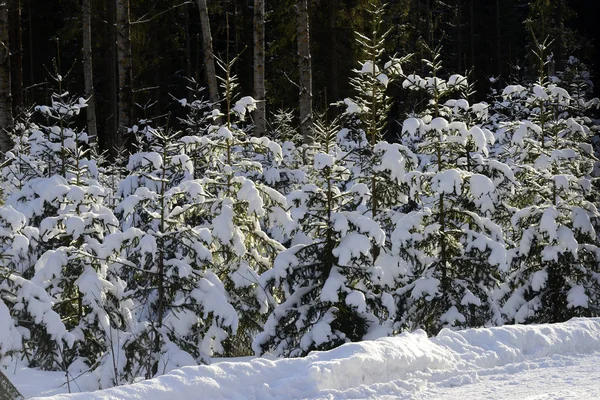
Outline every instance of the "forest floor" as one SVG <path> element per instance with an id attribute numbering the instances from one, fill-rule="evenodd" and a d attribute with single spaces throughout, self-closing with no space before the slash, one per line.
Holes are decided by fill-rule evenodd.
<path id="1" fill-rule="evenodd" d="M 457 331 L 443 330 L 437 337 L 429 338 L 421 331 L 378 340 L 347 344 L 331 351 L 311 353 L 308 357 L 293 359 L 275 359 L 259 358 L 217 362 L 210 366 L 184 367 L 154 379 L 106 390 L 68 395 L 63 373 L 41 371 L 15 366 L 5 372 L 26 397 L 38 396 L 55 399 L 140 399 L 147 400 L 168 399 L 266 399 L 565 399 L 600 399 L 600 318 L 590 319 L 575 319 L 561 324 L 524 325 Z M 93 377 L 88 375 L 70 383 L 72 392 L 84 390 Z"/>

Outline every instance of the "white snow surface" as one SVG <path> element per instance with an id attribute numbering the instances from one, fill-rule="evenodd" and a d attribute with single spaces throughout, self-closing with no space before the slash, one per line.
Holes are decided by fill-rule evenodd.
<path id="1" fill-rule="evenodd" d="M 258 358 L 219 362 L 209 366 L 185 367 L 154 379 L 101 391 L 73 394 L 56 394 L 66 391 L 63 373 L 10 367 L 5 372 L 26 397 L 54 395 L 51 399 L 104 399 L 139 399 L 150 400 L 167 399 L 379 399 L 516 399 L 553 399 L 600 398 L 600 369 L 596 368 L 600 360 L 600 318 L 588 319 L 574 319 L 561 324 L 521 325 L 459 331 L 442 330 L 437 337 L 428 338 L 422 330 L 382 339 L 347 344 L 327 352 L 314 352 L 303 358 L 289 359 Z M 70 387 L 78 389 L 72 381 Z"/>

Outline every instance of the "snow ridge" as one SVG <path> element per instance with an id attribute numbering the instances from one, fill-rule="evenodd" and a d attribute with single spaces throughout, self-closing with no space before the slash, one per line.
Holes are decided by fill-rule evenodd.
<path id="1" fill-rule="evenodd" d="M 516 364 L 546 357 L 574 354 L 587 354 L 600 351 L 600 318 L 587 319 L 573 319 L 565 323 L 538 325 L 520 325 L 452 331 L 444 328 L 435 338 L 428 338 L 423 330 L 380 339 L 346 344 L 327 352 L 314 352 L 303 358 L 270 360 L 265 358 L 256 358 L 246 362 L 222 362 L 207 366 L 180 368 L 157 378 L 130 385 L 96 392 L 53 396 L 52 400 L 83 399 L 140 399 L 151 400 L 182 398 L 232 399 L 253 398 L 261 399 L 332 398 L 338 399 L 371 397 L 376 393 L 390 392 L 396 395 L 420 392 L 432 385 L 442 387 L 475 382 L 490 370 L 515 364 L 511 368 L 530 368 L 525 365 Z"/>

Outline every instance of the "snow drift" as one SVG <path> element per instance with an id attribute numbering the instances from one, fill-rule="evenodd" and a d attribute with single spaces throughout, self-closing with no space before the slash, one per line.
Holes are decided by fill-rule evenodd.
<path id="1" fill-rule="evenodd" d="M 477 372 L 544 357 L 558 355 L 587 354 L 600 351 L 600 318 L 588 319 L 574 319 L 561 324 L 521 325 L 459 331 L 442 330 L 437 337 L 428 338 L 423 330 L 383 339 L 347 344 L 328 352 L 315 352 L 303 358 L 273 360 L 257 358 L 247 362 L 222 362 L 207 366 L 181 368 L 161 377 L 126 386 L 96 392 L 55 396 L 51 399 L 116 399 L 172 400 L 177 399 L 286 399 L 324 397 L 344 398 L 369 397 L 381 392 L 381 384 L 388 383 L 385 389 L 389 394 L 415 391 L 429 383 L 452 386 L 477 381 Z"/>

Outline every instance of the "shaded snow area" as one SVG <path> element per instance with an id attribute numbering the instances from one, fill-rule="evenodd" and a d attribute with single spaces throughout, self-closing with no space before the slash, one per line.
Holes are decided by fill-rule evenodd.
<path id="1" fill-rule="evenodd" d="M 600 398 L 600 318 L 592 319 L 575 319 L 562 324 L 524 325 L 457 331 L 443 330 L 436 338 L 429 338 L 421 331 L 378 340 L 347 344 L 328 352 L 315 352 L 304 358 L 271 360 L 257 357 L 249 361 L 222 362 L 207 366 L 182 368 L 157 378 L 126 386 L 90 393 L 56 395 L 51 399 L 142 399 L 146 400 L 207 399 L 397 399 L 408 398 L 519 399 Z M 61 374 L 22 369 L 8 375 L 26 396 L 57 391 L 56 387 L 64 382 Z"/>

